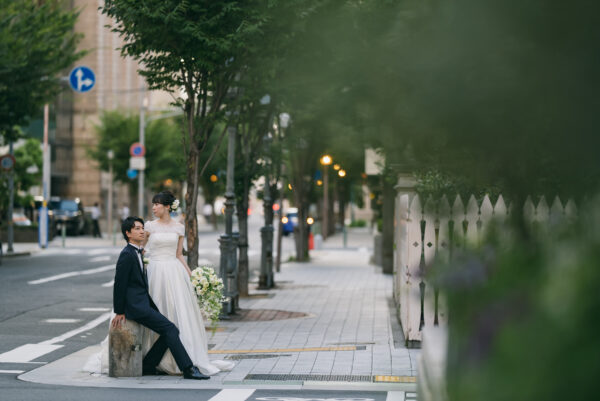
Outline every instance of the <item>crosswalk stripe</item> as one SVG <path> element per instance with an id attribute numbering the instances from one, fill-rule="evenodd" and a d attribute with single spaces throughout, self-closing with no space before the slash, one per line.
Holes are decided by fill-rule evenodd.
<path id="1" fill-rule="evenodd" d="M 83 307 L 85 308 L 80 308 L 77 310 L 84 312 L 107 312 L 111 310 L 110 308 L 100 307 Z"/>
<path id="2" fill-rule="evenodd" d="M 248 399 L 255 391 L 255 389 L 224 389 L 207 401 L 244 401 Z"/>
<path id="3" fill-rule="evenodd" d="M 404 391 L 388 391 L 386 401 L 405 401 L 405 395 Z"/>

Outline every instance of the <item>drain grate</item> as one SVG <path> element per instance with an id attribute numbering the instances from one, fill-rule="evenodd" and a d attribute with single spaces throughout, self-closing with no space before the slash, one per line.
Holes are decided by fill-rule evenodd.
<path id="1" fill-rule="evenodd" d="M 235 360 L 250 359 L 266 359 L 270 358 L 287 357 L 291 356 L 291 354 L 240 354 L 238 355 L 230 355 L 225 357 L 225 359 Z"/>
<path id="2" fill-rule="evenodd" d="M 372 382 L 372 376 L 368 375 L 321 375 L 299 374 L 248 374 L 244 380 L 276 381 L 304 381 L 349 382 Z"/>

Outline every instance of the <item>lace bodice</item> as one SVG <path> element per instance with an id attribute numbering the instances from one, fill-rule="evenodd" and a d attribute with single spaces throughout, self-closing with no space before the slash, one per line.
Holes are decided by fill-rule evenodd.
<path id="1" fill-rule="evenodd" d="M 145 224 L 145 231 L 150 233 L 149 241 L 146 245 L 151 261 L 163 260 L 177 257 L 176 256 L 177 246 L 179 237 L 184 235 L 184 226 L 180 223 L 172 220 L 170 224 L 162 224 L 157 220 L 153 220 Z"/>

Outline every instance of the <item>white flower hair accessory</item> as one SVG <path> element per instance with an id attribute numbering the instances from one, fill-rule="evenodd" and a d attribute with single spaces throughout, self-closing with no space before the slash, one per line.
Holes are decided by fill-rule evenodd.
<path id="1" fill-rule="evenodd" d="M 180 203 L 178 199 L 175 199 L 171 206 L 171 211 L 176 211 L 179 207 Z"/>

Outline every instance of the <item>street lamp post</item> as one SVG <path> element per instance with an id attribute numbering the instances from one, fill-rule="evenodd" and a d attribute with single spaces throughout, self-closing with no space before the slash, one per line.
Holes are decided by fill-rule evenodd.
<path id="1" fill-rule="evenodd" d="M 234 167 L 235 151 L 236 131 L 236 127 L 228 127 L 228 144 L 227 167 L 225 200 L 225 233 L 221 235 L 219 239 L 220 249 L 220 276 L 225 284 L 224 293 L 227 300 L 223 305 L 227 315 L 234 313 L 238 306 L 239 302 L 239 292 L 237 286 L 237 249 L 239 237 L 239 233 L 233 233 L 233 216 L 235 203 L 234 182 Z"/>
<path id="2" fill-rule="evenodd" d="M 261 251 L 261 266 L 259 278 L 259 284 L 258 288 L 263 290 L 273 288 L 274 284 L 273 273 L 273 259 L 272 255 L 273 241 L 273 204 L 270 191 L 270 182 L 269 167 L 267 160 L 267 155 L 265 158 L 265 180 L 263 198 L 264 218 L 265 224 L 261 229 L 262 248 Z M 265 147 L 265 156 L 269 151 L 270 138 L 267 136 L 264 141 Z"/>
<path id="3" fill-rule="evenodd" d="M 323 240 L 327 239 L 328 235 L 328 199 L 328 166 L 332 164 L 332 159 L 330 155 L 325 155 L 321 157 L 320 162 L 323 166 L 323 188 L 324 193 L 323 198 L 323 207 L 322 230 L 321 228 Z"/>
<path id="4" fill-rule="evenodd" d="M 343 245 L 345 249 L 347 246 L 347 232 L 345 222 L 344 210 L 341 207 L 342 205 L 340 200 L 338 200 L 340 203 L 340 213 L 342 213 L 341 218 L 342 218 L 342 222 L 343 240 Z M 338 171 L 338 176 L 343 179 L 346 175 L 346 171 L 345 170 L 340 168 Z"/>
<path id="5" fill-rule="evenodd" d="M 282 241 L 283 221 L 282 223 L 283 211 L 283 186 L 279 192 L 279 217 L 278 221 L 277 242 L 276 270 L 276 272 L 280 272 L 281 259 Z M 281 113 L 279 116 L 279 127 L 281 135 L 279 136 L 281 137 L 283 136 L 283 132 L 287 127 L 290 120 L 290 115 L 287 113 Z"/>

